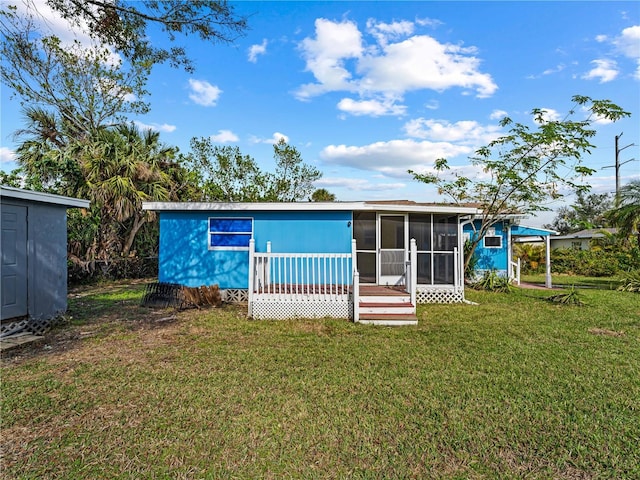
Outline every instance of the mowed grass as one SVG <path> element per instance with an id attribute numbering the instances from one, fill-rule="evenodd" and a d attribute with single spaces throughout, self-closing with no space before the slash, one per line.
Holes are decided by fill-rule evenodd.
<path id="1" fill-rule="evenodd" d="M 576 275 L 562 274 L 552 274 L 552 285 L 557 286 L 568 287 L 572 286 L 605 289 L 614 290 L 622 285 L 622 277 L 592 277 Z M 545 274 L 524 274 L 520 277 L 522 282 L 526 282 L 545 285 Z"/>
<path id="2" fill-rule="evenodd" d="M 249 321 L 240 307 L 179 312 L 150 310 L 138 306 L 142 288 L 121 285 L 86 292 L 70 301 L 71 322 L 52 333 L 46 344 L 4 359 L 2 366 L 2 478 L 451 478 L 640 478 L 640 295 L 599 289 L 583 291 L 586 307 L 554 305 L 542 299 L 550 292 L 524 289 L 513 294 L 466 293 L 477 305 L 421 305 L 418 327 L 373 327 L 337 320 Z"/>

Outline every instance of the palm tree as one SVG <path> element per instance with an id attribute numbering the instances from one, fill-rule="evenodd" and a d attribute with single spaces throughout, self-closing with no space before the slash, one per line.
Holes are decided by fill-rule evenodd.
<path id="1" fill-rule="evenodd" d="M 98 250 L 102 258 L 108 258 L 116 254 L 128 257 L 137 233 L 144 224 L 155 219 L 155 213 L 142 210 L 142 201 L 168 201 L 176 198 L 177 191 L 172 171 L 176 165 L 174 159 L 177 149 L 167 147 L 160 143 L 158 132 L 146 131 L 142 133 L 132 125 L 120 125 L 113 129 L 102 129 L 91 141 L 78 143 L 75 148 L 85 182 L 81 192 L 92 201 L 95 208 L 100 210 L 101 224 Z"/>
<path id="2" fill-rule="evenodd" d="M 640 181 L 636 180 L 631 182 L 620 189 L 619 196 L 614 209 L 607 213 L 607 217 L 612 223 L 618 227 L 620 236 L 627 238 L 635 234 L 639 248 L 640 246 Z"/>

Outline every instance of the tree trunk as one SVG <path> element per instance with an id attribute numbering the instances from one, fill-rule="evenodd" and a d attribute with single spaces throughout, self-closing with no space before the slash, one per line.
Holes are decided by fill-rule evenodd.
<path id="1" fill-rule="evenodd" d="M 122 250 L 122 256 L 127 257 L 133 244 L 136 235 L 139 230 L 146 222 L 145 217 L 138 215 L 136 215 L 132 228 L 128 235 L 125 243 Z"/>

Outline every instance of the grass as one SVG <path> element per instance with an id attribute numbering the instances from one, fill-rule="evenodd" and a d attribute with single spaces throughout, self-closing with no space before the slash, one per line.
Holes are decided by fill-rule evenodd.
<path id="1" fill-rule="evenodd" d="M 420 307 L 418 327 L 370 327 L 337 320 L 248 321 L 239 307 L 179 312 L 150 310 L 137 306 L 143 287 L 118 285 L 75 294 L 70 300 L 70 322 L 50 333 L 47 344 L 2 360 L 2 478 L 346 478 L 640 478 L 640 305 L 637 294 L 602 290 L 583 291 L 584 307 L 546 303 L 547 291 L 519 290 L 511 294 L 468 292 L 467 297 L 480 305 L 429 305 Z"/>
<path id="2" fill-rule="evenodd" d="M 571 286 L 595 288 L 610 290 L 616 290 L 621 284 L 621 278 L 617 277 L 592 277 L 576 275 L 560 274 L 552 274 L 552 284 L 555 286 L 561 286 L 566 287 Z M 531 274 L 521 275 L 521 281 L 524 282 L 545 285 L 545 273 L 540 274 Z"/>

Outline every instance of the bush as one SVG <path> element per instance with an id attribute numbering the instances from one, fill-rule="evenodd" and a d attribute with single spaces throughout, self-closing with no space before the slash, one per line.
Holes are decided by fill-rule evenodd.
<path id="1" fill-rule="evenodd" d="M 482 290 L 496 292 L 509 293 L 513 291 L 513 287 L 508 277 L 498 275 L 495 270 L 488 270 L 483 273 L 482 278 L 472 284 L 472 287 L 477 290 Z"/>
<path id="2" fill-rule="evenodd" d="M 629 273 L 622 277 L 622 285 L 617 290 L 631 292 L 640 293 L 640 270 L 636 270 Z"/>
<path id="3" fill-rule="evenodd" d="M 625 250 L 619 247 L 611 246 L 613 247 L 598 248 L 589 250 L 567 249 L 559 249 L 553 250 L 551 254 L 552 272 L 597 277 L 613 276 L 627 271 L 640 269 L 640 258 L 637 247 Z"/>

